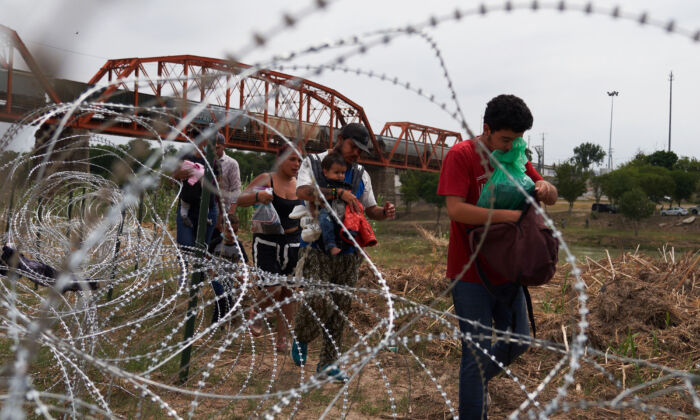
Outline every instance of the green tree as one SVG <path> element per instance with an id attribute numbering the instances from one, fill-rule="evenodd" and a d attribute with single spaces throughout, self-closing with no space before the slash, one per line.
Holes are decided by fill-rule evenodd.
<path id="1" fill-rule="evenodd" d="M 574 156 L 572 159 L 574 163 L 582 168 L 582 169 L 587 171 L 592 164 L 600 164 L 603 160 L 606 154 L 601 146 L 590 142 L 585 142 L 574 148 Z"/>
<path id="2" fill-rule="evenodd" d="M 598 176 L 594 176 L 590 177 L 590 179 L 591 185 L 593 189 L 593 193 L 595 198 L 595 203 L 599 203 L 601 198 L 603 194 L 602 183 L 602 179 L 600 175 Z"/>
<path id="3" fill-rule="evenodd" d="M 689 200 L 694 192 L 695 192 L 698 181 L 698 174 L 677 169 L 670 172 L 670 174 L 674 181 L 675 185 L 672 195 L 673 200 L 677 202 L 679 207 L 682 200 Z"/>
<path id="4" fill-rule="evenodd" d="M 700 174 L 700 162 L 698 159 L 685 156 L 680 158 L 679 158 L 674 167 L 674 169 L 682 170 L 689 172 L 694 172 Z"/>
<path id="5" fill-rule="evenodd" d="M 650 155 L 646 156 L 646 162 L 650 165 L 664 167 L 668 169 L 672 169 L 678 160 L 678 156 L 674 152 L 670 151 L 656 151 Z"/>
<path id="6" fill-rule="evenodd" d="M 555 184 L 558 190 L 559 195 L 565 198 L 569 203 L 569 214 L 572 211 L 573 205 L 577 198 L 581 196 L 586 190 L 586 180 L 588 175 L 584 168 L 576 164 L 566 162 L 559 165 L 555 168 Z"/>
<path id="7" fill-rule="evenodd" d="M 445 197 L 437 194 L 437 190 L 440 174 L 431 172 L 419 172 L 421 179 L 421 185 L 419 191 L 421 197 L 427 202 L 434 205 L 437 209 L 437 218 L 436 222 L 439 228 L 441 210 L 445 205 Z"/>
<path id="8" fill-rule="evenodd" d="M 655 209 L 655 205 L 651 202 L 644 192 L 639 188 L 635 187 L 621 195 L 619 202 L 619 209 L 623 216 L 632 221 L 634 228 L 635 236 L 638 236 L 638 225 L 639 221 L 652 215 Z"/>
<path id="9" fill-rule="evenodd" d="M 602 190 L 610 201 L 617 204 L 617 200 L 627 191 L 632 188 L 639 186 L 636 172 L 630 168 L 624 167 L 613 171 L 603 175 L 600 177 Z"/>
<path id="10" fill-rule="evenodd" d="M 670 197 L 673 193 L 675 186 L 674 180 L 671 176 L 670 172 L 666 167 L 649 165 L 636 168 L 638 184 L 647 195 L 649 199 L 655 203 L 659 204 L 665 201 L 665 197 Z"/>
<path id="11" fill-rule="evenodd" d="M 239 165 L 240 175 L 242 180 L 252 176 L 252 178 L 264 172 L 268 172 L 272 170 L 274 166 L 276 158 L 275 154 L 267 153 L 235 151 L 226 148 L 226 153 L 237 161 Z"/>
<path id="12" fill-rule="evenodd" d="M 410 213 L 410 209 L 412 204 L 420 200 L 420 190 L 422 179 L 420 172 L 408 170 L 399 176 L 401 184 L 400 191 L 402 201 L 406 204 L 407 213 Z"/>

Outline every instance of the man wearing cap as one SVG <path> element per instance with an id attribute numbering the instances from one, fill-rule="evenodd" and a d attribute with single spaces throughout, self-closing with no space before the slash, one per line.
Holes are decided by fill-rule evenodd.
<path id="1" fill-rule="evenodd" d="M 225 137 L 218 132 L 215 152 L 217 160 L 219 164 L 221 172 L 219 185 L 221 194 L 220 199 L 222 212 L 234 213 L 236 207 L 235 203 L 241 192 L 241 182 L 239 165 L 237 161 L 225 153 Z M 225 217 L 222 213 L 220 218 Z"/>
<path id="2" fill-rule="evenodd" d="M 336 365 L 347 314 L 351 305 L 351 297 L 347 294 L 332 291 L 329 297 L 309 289 L 306 297 L 295 317 L 294 330 L 295 338 L 291 350 L 292 359 L 299 367 L 306 362 L 308 343 L 321 333 L 323 340 L 319 363 L 315 371 L 342 382 L 347 380 L 345 373 Z M 337 198 L 342 200 L 355 210 L 359 209 L 358 202 L 362 204 L 368 217 L 375 220 L 393 219 L 395 215 L 395 206 L 387 201 L 382 207 L 378 206 L 373 192 L 370 176 L 357 161 L 363 152 L 369 152 L 369 133 L 363 125 L 358 123 L 349 123 L 341 129 L 334 151 L 341 154 L 349 165 L 345 175 L 345 183 L 358 185 L 353 191 L 328 188 L 320 188 L 327 201 Z M 359 269 L 362 259 L 355 248 L 351 247 L 336 255 L 330 255 L 319 248 L 317 243 L 303 244 L 296 270 L 297 276 L 345 286 L 354 287 L 357 281 Z M 316 190 L 313 185 L 314 174 L 311 156 L 307 156 L 302 163 L 297 179 L 297 198 L 309 201 L 315 200 Z M 319 153 L 315 159 L 322 160 L 329 152 Z M 318 318 L 324 325 L 319 325 Z"/>

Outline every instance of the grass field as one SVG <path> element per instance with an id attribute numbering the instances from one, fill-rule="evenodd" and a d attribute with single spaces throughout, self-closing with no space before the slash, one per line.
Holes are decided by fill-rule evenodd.
<path id="1" fill-rule="evenodd" d="M 332 383 L 308 391 L 298 404 L 282 408 L 286 417 L 296 409 L 296 419 L 318 418 L 334 400 L 329 419 L 345 411 L 351 419 L 386 419 L 395 411 L 399 418 L 431 419 L 448 417 L 447 401 L 456 406 L 460 343 L 450 335 L 456 322 L 447 314 L 453 312 L 445 271 L 449 223 L 443 208 L 440 226 L 436 224 L 436 210 L 427 206 L 415 206 L 410 214 L 400 211 L 399 220 L 374 223 L 379 246 L 365 249 L 394 296 L 394 309 L 409 311 L 396 319 L 395 328 L 408 338 L 422 337 L 395 351 L 381 350 L 345 390 Z M 697 372 L 700 324 L 697 320 L 697 269 L 688 268 L 698 247 L 697 224 L 676 226 L 679 218 L 650 218 L 637 237 L 620 215 L 590 215 L 590 203 L 578 203 L 569 215 L 568 204 L 560 202 L 546 210 L 561 229 L 568 244 L 579 258 L 592 308 L 590 338 L 598 349 L 612 355 L 639 358 L 684 371 Z M 246 397 L 289 389 L 300 384 L 300 371 L 285 354 L 276 354 L 272 349 L 270 333 L 258 338 L 245 335 L 225 349 L 215 362 L 211 358 L 240 321 L 239 316 L 222 330 L 208 332 L 194 347 L 190 378 L 185 384 L 178 381 L 179 357 L 171 359 L 149 375 L 150 379 L 168 385 L 215 394 L 240 395 L 240 400 L 203 399 L 196 418 L 256 418 L 275 401 Z M 147 279 L 138 278 L 115 290 L 116 304 L 102 306 L 95 315 L 106 326 L 121 326 L 101 336 L 95 354 L 108 360 L 129 356 L 117 364 L 126 371 L 140 374 L 148 369 L 161 346 L 170 346 L 182 337 L 181 324 L 188 300 L 184 296 L 137 327 L 121 328 L 175 292 L 176 281 L 147 290 L 176 275 L 176 267 L 170 265 Z M 539 337 L 561 346 L 572 340 L 578 317 L 571 268 L 563 263 L 553 282 L 532 292 Z M 387 316 L 387 302 L 379 292 L 380 282 L 365 263 L 362 269 L 355 300 L 348 316 L 353 327 L 348 330 L 341 350 L 358 349 L 359 337 L 366 336 L 369 344 L 376 344 L 381 336 L 370 331 Z M 102 393 L 110 393 L 110 408 L 127 417 L 159 418 L 165 414 L 159 402 L 140 398 L 128 380 L 119 379 L 112 384 L 110 378 L 88 363 L 80 366 L 93 379 Z M 558 353 L 535 347 L 511 365 L 513 373 L 530 391 L 543 381 L 560 360 Z M 588 365 L 576 376 L 576 383 L 570 390 L 569 399 L 606 399 L 620 391 Z M 513 381 L 504 375 L 494 378 L 491 387 L 494 404 L 489 413 L 492 418 L 504 418 L 525 397 Z M 610 371 L 613 378 L 629 386 L 656 378 L 657 370 L 595 357 L 594 361 Z M 52 388 L 61 372 L 56 365 L 57 356 L 43 347 L 30 368 L 36 388 Z M 160 397 L 182 416 L 190 409 L 191 395 L 155 388 Z M 599 408 L 576 412 L 575 418 L 635 418 L 640 412 Z M 654 402 L 693 414 L 686 400 L 675 395 Z M 318 359 L 320 345 L 318 340 L 311 344 L 305 379 L 309 377 Z M 554 397 L 564 375 L 558 373 L 542 395 L 543 402 Z M 0 341 L 0 358 L 5 362 L 13 359 L 12 340 L 4 339 Z M 197 332 L 207 327 L 212 305 L 197 317 Z M 28 306 L 36 305 L 36 297 L 27 291 L 20 296 Z M 690 289 L 665 293 L 686 279 Z M 88 401 L 95 402 L 92 394 L 81 388 L 74 390 Z M 242 230 L 241 237 L 250 255 L 250 233 Z M 143 292 L 131 301 L 119 301 L 120 296 Z M 200 299 L 213 299 L 208 287 L 201 292 Z M 210 361 L 214 366 L 207 377 L 201 375 Z M 443 340 L 427 340 L 428 333 L 436 337 L 447 334 Z M 622 292 L 617 294 L 604 293 L 606 286 Z M 409 312 L 418 305 L 424 313 Z M 269 317 L 270 329 L 274 329 L 274 317 Z M 611 316 L 609 308 L 622 308 Z M 672 248 L 678 260 L 670 261 Z M 563 412 L 557 419 L 572 418 Z M 638 244 L 641 252 L 633 253 Z"/>

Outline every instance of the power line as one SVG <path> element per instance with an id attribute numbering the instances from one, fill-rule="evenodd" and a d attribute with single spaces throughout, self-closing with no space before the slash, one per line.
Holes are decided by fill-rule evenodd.
<path id="1" fill-rule="evenodd" d="M 72 50 L 54 46 L 39 41 L 27 40 L 28 43 L 30 43 L 57 50 L 73 54 L 78 55 L 104 60 L 108 60 L 108 58 L 91 54 L 84 53 Z"/>

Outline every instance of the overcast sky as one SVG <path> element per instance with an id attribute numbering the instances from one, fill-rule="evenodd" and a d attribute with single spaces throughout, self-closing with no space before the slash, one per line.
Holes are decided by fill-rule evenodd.
<path id="1" fill-rule="evenodd" d="M 615 98 L 612 136 L 614 165 L 627 161 L 639 150 L 648 153 L 668 147 L 669 71 L 674 71 L 672 150 L 680 155 L 700 157 L 698 116 L 700 92 L 700 44 L 682 35 L 630 21 L 576 11 L 561 12 L 545 9 L 535 12 L 517 9 L 510 13 L 499 11 L 443 23 L 427 31 L 436 41 L 455 86 L 468 125 L 478 134 L 486 101 L 502 92 L 522 96 L 534 114 L 534 126 L 525 136 L 540 145 L 544 132 L 546 164 L 571 158 L 573 148 L 586 140 L 608 148 L 611 99 L 605 91 L 618 90 L 620 94 Z M 224 58 L 229 54 L 245 52 L 240 61 L 251 63 L 342 37 L 426 22 L 432 16 L 446 16 L 458 7 L 466 11 L 481 4 L 473 1 L 377 0 L 329 1 L 328 8 L 304 15 L 293 28 L 276 33 L 263 48 L 250 50 L 252 32 L 267 33 L 281 24 L 283 13 L 310 9 L 315 2 L 297 1 L 113 1 L 0 0 L 0 23 L 15 29 L 34 55 L 51 59 L 42 61 L 51 75 L 87 82 L 107 59 L 187 54 Z M 364 108 L 374 131 L 378 133 L 386 121 L 408 121 L 459 131 L 459 123 L 429 101 L 390 83 L 342 72 L 326 72 L 316 77 L 301 71 L 287 72 L 309 78 L 341 92 Z M 382 45 L 347 60 L 346 66 L 382 73 L 410 82 L 453 106 L 435 54 L 423 39 L 403 35 L 387 45 Z M 624 13 L 647 13 L 650 20 L 665 22 L 675 20 L 675 27 L 695 32 L 700 29 L 700 3 L 694 0 L 628 1 L 593 1 L 595 10 L 610 10 L 618 4 Z M 295 62 L 299 64 L 326 63 L 347 50 L 333 50 L 317 56 L 305 56 Z M 504 2 L 484 2 L 491 7 L 502 6 Z M 578 6 L 585 2 L 566 2 Z"/>

